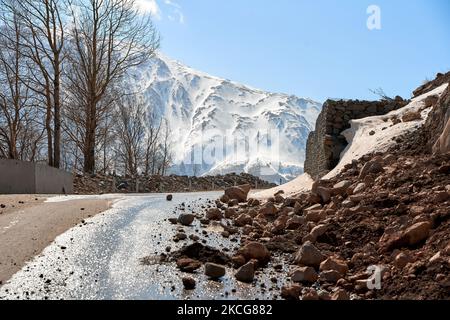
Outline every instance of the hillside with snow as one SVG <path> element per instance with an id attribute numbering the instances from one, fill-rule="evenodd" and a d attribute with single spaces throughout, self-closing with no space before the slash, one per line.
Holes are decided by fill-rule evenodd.
<path id="1" fill-rule="evenodd" d="M 321 104 L 312 100 L 289 95 L 266 92 L 196 71 L 159 53 L 152 61 L 134 70 L 130 84 L 136 90 L 143 93 L 146 103 L 158 119 L 167 118 L 171 129 L 171 140 L 174 162 L 171 172 L 180 175 L 210 175 L 247 172 L 261 177 L 266 180 L 278 183 L 290 180 L 302 173 L 305 156 L 306 141 L 309 133 L 314 127 L 316 119 L 321 109 Z"/>

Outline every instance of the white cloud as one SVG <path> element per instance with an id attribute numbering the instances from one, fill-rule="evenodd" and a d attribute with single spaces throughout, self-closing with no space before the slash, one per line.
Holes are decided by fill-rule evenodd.
<path id="1" fill-rule="evenodd" d="M 138 10 L 146 14 L 150 14 L 156 18 L 160 19 L 161 17 L 161 11 L 159 6 L 156 1 L 157 0 L 137 0 L 137 2 Z"/>
<path id="2" fill-rule="evenodd" d="M 171 21 L 175 21 L 181 24 L 185 24 L 185 17 L 182 11 L 181 5 L 171 0 L 156 0 L 135 0 L 138 7 L 139 12 L 146 14 L 151 14 L 155 18 L 161 20 L 163 16 L 167 17 Z M 164 10 L 167 15 L 163 14 L 162 10 L 158 2 L 163 3 L 166 7 Z"/>
<path id="3" fill-rule="evenodd" d="M 168 15 L 169 20 L 173 21 L 177 21 L 181 24 L 184 24 L 185 20 L 184 14 L 183 14 L 181 5 L 171 0 L 166 0 L 164 1 L 166 5 L 172 7 L 172 11 L 171 14 Z"/>
<path id="4" fill-rule="evenodd" d="M 172 6 L 176 8 L 181 9 L 181 6 L 177 3 L 174 2 L 170 0 L 165 0 L 165 4 L 170 5 L 168 6 Z"/>

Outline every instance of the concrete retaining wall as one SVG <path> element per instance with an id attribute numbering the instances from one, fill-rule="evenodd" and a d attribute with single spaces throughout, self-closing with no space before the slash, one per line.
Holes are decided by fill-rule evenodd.
<path id="1" fill-rule="evenodd" d="M 64 171 L 41 164 L 14 160 L 8 160 L 2 159 L 0 162 L 0 194 L 69 194 L 73 193 L 73 178 L 72 174 Z"/>

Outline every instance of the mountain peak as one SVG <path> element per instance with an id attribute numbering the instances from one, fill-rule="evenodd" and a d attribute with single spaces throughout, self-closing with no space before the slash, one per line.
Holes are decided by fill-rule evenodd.
<path id="1" fill-rule="evenodd" d="M 302 173 L 306 142 L 309 133 L 314 127 L 315 121 L 321 109 L 321 104 L 310 99 L 284 94 L 267 92 L 198 71 L 166 56 L 159 51 L 151 62 L 136 69 L 133 75 L 136 85 L 146 98 L 148 106 L 159 119 L 166 118 L 171 128 L 171 140 L 173 148 L 175 165 L 171 168 L 173 173 L 185 175 L 207 175 L 248 172 L 253 173 L 264 179 L 279 183 L 289 180 Z M 240 149 L 235 146 L 245 146 Z"/>

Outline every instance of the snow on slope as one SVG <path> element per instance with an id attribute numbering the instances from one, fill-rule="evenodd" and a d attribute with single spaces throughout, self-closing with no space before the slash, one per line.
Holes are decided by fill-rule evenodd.
<path id="1" fill-rule="evenodd" d="M 172 173 L 192 175 L 210 175 L 230 173 L 250 172 L 272 182 L 286 181 L 294 178 L 303 172 L 303 165 L 307 138 L 310 131 L 314 129 L 316 119 L 321 109 L 321 104 L 311 100 L 283 94 L 270 93 L 248 87 L 231 81 L 218 78 L 192 69 L 159 53 L 151 62 L 134 70 L 130 84 L 136 90 L 143 93 L 149 108 L 153 108 L 157 119 L 167 118 L 171 128 L 171 136 L 175 165 L 172 169 Z"/>
<path id="2" fill-rule="evenodd" d="M 405 134 L 408 132 L 416 130 L 424 124 L 432 107 L 424 109 L 425 105 L 425 100 L 428 96 L 437 95 L 441 95 L 447 87 L 447 83 L 425 94 L 415 98 L 407 106 L 384 115 L 365 118 L 351 121 L 351 128 L 342 133 L 349 144 L 346 149 L 342 152 L 340 162 L 336 167 L 323 178 L 328 179 L 337 175 L 343 169 L 345 165 L 351 163 L 353 159 L 359 159 L 363 156 L 375 152 L 384 152 L 395 143 L 392 139 Z M 422 119 L 417 121 L 403 122 L 392 126 L 392 118 L 396 117 L 400 120 L 407 112 L 421 111 Z M 376 134 L 370 135 L 371 130 Z"/>
<path id="3" fill-rule="evenodd" d="M 369 117 L 350 121 L 351 128 L 342 133 L 346 138 L 349 144 L 346 149 L 342 152 L 339 164 L 322 179 L 330 179 L 336 176 L 344 167 L 355 159 L 359 159 L 365 155 L 375 152 L 383 152 L 396 143 L 392 139 L 398 137 L 421 127 L 425 122 L 432 108 L 432 107 L 424 109 L 426 98 L 433 95 L 442 95 L 448 84 L 445 84 L 423 95 L 417 97 L 412 100 L 410 104 L 400 109 L 391 112 L 385 115 Z M 284 185 L 257 193 L 253 194 L 252 197 L 262 199 L 271 197 L 277 192 L 281 190 L 285 191 L 285 196 L 291 196 L 311 189 L 313 181 L 308 174 L 303 174 L 296 179 Z M 421 110 L 422 120 L 407 122 L 402 122 L 393 126 L 392 119 L 395 117 L 400 119 L 407 113 Z M 375 135 L 370 135 L 371 130 L 375 132 Z"/>

